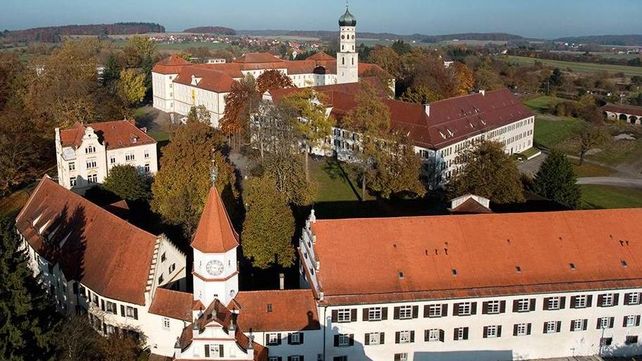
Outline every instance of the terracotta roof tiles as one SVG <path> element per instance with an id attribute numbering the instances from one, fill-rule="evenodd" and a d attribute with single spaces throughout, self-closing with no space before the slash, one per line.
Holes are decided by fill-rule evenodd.
<path id="1" fill-rule="evenodd" d="M 75 123 L 71 128 L 60 130 L 61 143 L 63 147 L 72 147 L 76 148 L 81 145 L 85 130 L 90 126 L 98 136 L 101 143 L 105 145 L 107 149 L 116 149 L 156 143 L 156 141 L 146 133 L 134 125 L 131 121 L 124 120 L 118 121 L 111 121 L 91 123 L 86 125 Z"/>
<path id="2" fill-rule="evenodd" d="M 642 107 L 624 104 L 607 104 L 600 109 L 603 111 L 608 111 L 618 113 L 622 113 L 631 115 L 642 116 Z"/>
<path id="3" fill-rule="evenodd" d="M 199 251 L 207 253 L 224 253 L 238 246 L 238 236 L 233 227 L 221 198 L 216 189 L 212 187 L 209 192 L 208 197 L 192 242 L 191 246 Z"/>
<path id="4" fill-rule="evenodd" d="M 159 315 L 179 320 L 183 320 L 188 322 L 192 322 L 192 316 L 193 294 L 191 293 L 182 292 L 161 288 L 157 288 L 153 299 L 149 309 L 150 313 Z"/>

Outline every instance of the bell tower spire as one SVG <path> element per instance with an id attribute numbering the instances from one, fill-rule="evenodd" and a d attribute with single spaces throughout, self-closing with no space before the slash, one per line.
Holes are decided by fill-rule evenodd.
<path id="1" fill-rule="evenodd" d="M 356 51 L 356 27 L 357 21 L 355 17 L 350 13 L 348 1 L 346 0 L 346 12 L 339 18 L 340 34 L 340 48 L 337 54 L 337 83 L 341 84 L 358 82 L 358 54 Z"/>

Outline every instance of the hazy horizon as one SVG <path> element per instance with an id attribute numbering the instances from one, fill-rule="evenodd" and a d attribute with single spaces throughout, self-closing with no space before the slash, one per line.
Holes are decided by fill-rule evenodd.
<path id="1" fill-rule="evenodd" d="M 483 33 L 496 32 L 509 33 L 526 37 L 551 39 L 565 36 L 641 34 L 642 5 L 639 0 L 614 0 L 607 2 L 600 0 L 541 0 L 537 1 L 513 0 L 397 0 L 351 0 L 350 11 L 358 18 L 358 31 L 405 35 L 416 34 L 435 35 L 459 33 Z M 317 5 L 315 10 L 308 2 L 293 0 L 275 0 L 271 1 L 245 0 L 234 3 L 222 3 L 218 1 L 196 0 L 180 2 L 165 0 L 113 1 L 97 0 L 88 1 L 76 0 L 8 0 L 0 17 L 0 30 L 15 30 L 47 26 L 125 22 L 153 22 L 164 26 L 169 33 L 197 26 L 224 26 L 239 30 L 270 30 L 337 31 L 337 18 L 344 12 L 345 2 L 341 0 L 333 0 Z"/>

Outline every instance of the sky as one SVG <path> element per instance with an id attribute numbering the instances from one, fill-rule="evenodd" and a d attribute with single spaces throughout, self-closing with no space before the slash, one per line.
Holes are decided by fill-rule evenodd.
<path id="1" fill-rule="evenodd" d="M 389 32 L 399 34 L 409 34 L 418 33 L 432 35 L 473 32 L 503 32 L 538 38 L 554 38 L 564 36 L 614 34 L 642 34 L 642 0 L 350 0 L 350 10 L 358 19 L 357 30 L 364 32 Z M 215 25 L 230 27 L 237 30 L 336 30 L 338 17 L 344 12 L 345 0 L 98 0 L 0 0 L 0 30 L 7 29 L 12 30 L 43 26 L 74 24 L 107 23 L 129 21 L 154 22 L 165 26 L 167 31 L 180 31 L 190 27 Z"/>

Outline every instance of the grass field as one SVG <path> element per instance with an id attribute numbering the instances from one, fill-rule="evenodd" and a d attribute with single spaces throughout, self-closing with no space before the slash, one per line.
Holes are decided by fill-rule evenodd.
<path id="1" fill-rule="evenodd" d="M 613 175 L 616 172 L 612 169 L 608 168 L 598 165 L 586 162 L 581 166 L 578 165 L 578 161 L 574 160 L 571 160 L 573 167 L 575 173 L 577 177 L 604 177 Z"/>
<path id="2" fill-rule="evenodd" d="M 360 189 L 355 177 L 344 163 L 340 166 L 338 162 L 332 159 L 310 161 L 310 177 L 318 183 L 318 189 L 316 202 L 359 201 Z"/>
<path id="3" fill-rule="evenodd" d="M 23 189 L 11 194 L 4 198 L 0 198 L 0 217 L 11 216 L 15 216 L 20 210 L 28 200 L 30 194 L 28 193 L 34 188 L 30 187 L 29 188 Z"/>
<path id="4" fill-rule="evenodd" d="M 606 71 L 610 73 L 623 73 L 627 76 L 642 76 L 642 67 L 624 66 L 619 65 L 601 64 L 589 63 L 569 62 L 553 60 L 526 57 L 512 56 L 506 56 L 502 58 L 509 62 L 521 65 L 531 65 L 538 61 L 545 65 L 563 69 L 570 69 L 575 72 L 584 73 L 594 73 L 602 71 Z"/>
<path id="5" fill-rule="evenodd" d="M 559 148 L 564 151 L 569 151 L 574 134 L 583 126 L 583 121 L 575 118 L 565 117 L 557 117 L 541 115 L 536 116 L 535 127 L 534 141 L 536 145 L 548 148 Z"/>
<path id="6" fill-rule="evenodd" d="M 592 185 L 582 185 L 582 208 L 587 209 L 627 208 L 642 207 L 642 190 L 636 189 L 610 186 Z"/>
<path id="7" fill-rule="evenodd" d="M 549 112 L 553 108 L 554 108 L 556 104 L 567 100 L 561 98 L 550 96 L 540 96 L 525 101 L 524 104 L 531 109 L 536 112 L 543 113 Z"/>

